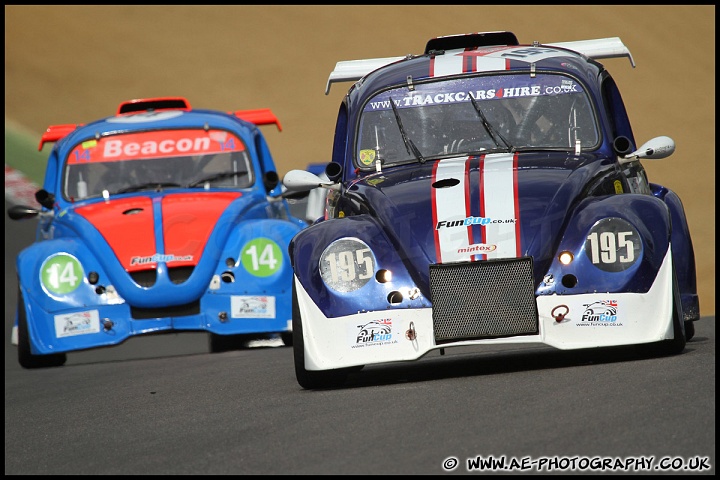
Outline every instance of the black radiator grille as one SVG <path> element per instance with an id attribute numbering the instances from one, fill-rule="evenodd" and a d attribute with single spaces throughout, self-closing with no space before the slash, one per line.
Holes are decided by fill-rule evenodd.
<path id="1" fill-rule="evenodd" d="M 511 336 L 538 334 L 538 317 L 533 278 L 533 265 L 531 256 L 511 259 L 496 259 L 484 261 L 430 265 L 430 283 L 433 306 L 433 319 L 436 344 L 465 340 L 495 338 Z"/>
<path id="2" fill-rule="evenodd" d="M 140 287 L 152 287 L 157 281 L 156 269 L 152 268 L 152 269 L 141 270 L 130 272 L 131 277 Z M 175 284 L 180 284 L 186 281 L 190 276 L 194 270 L 194 266 L 184 266 L 180 267 L 168 267 L 168 274 L 171 281 Z"/>
<path id="3" fill-rule="evenodd" d="M 169 306 L 153 308 L 146 308 L 130 306 L 131 314 L 131 318 L 138 320 L 157 318 L 180 317 L 200 314 L 200 301 L 198 300 L 187 304 L 174 306 Z"/>

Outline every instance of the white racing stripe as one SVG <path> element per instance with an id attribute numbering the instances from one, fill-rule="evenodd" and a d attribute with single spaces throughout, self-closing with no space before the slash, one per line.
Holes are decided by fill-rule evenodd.
<path id="1" fill-rule="evenodd" d="M 491 222 L 484 227 L 484 235 L 485 243 L 498 246 L 495 250 L 487 254 L 487 258 L 514 258 L 519 256 L 517 229 L 519 218 L 516 190 L 517 191 L 515 162 L 514 155 L 510 154 L 487 155 L 483 163 L 482 182 L 484 216 L 491 219 Z"/>
<path id="2" fill-rule="evenodd" d="M 478 157 L 465 157 L 438 161 L 433 171 L 432 184 L 449 180 L 456 180 L 458 184 L 439 188 L 431 187 L 433 219 L 437 263 L 445 263 L 494 258 L 514 258 L 520 256 L 519 231 L 519 212 L 517 192 L 517 182 L 516 155 L 502 153 Z M 470 182 L 469 168 L 472 161 L 479 162 L 481 186 Z"/>
<path id="3" fill-rule="evenodd" d="M 459 181 L 458 185 L 441 188 L 431 188 L 431 193 L 433 200 L 433 215 L 435 230 L 435 238 L 437 262 L 442 263 L 464 261 L 470 260 L 467 253 L 459 254 L 458 249 L 467 248 L 469 244 L 468 228 L 461 226 L 447 226 L 447 222 L 462 222 L 470 215 L 467 207 L 466 184 L 466 165 L 468 161 L 468 157 L 437 161 L 433 173 L 433 183 L 443 180 L 454 179 Z M 446 222 L 441 225 L 437 222 Z"/>
<path id="4" fill-rule="evenodd" d="M 445 54 L 433 57 L 430 64 L 430 77 L 437 77 L 464 73 L 486 71 L 507 70 L 507 60 L 499 56 L 502 52 L 507 51 L 509 47 L 497 47 L 491 50 L 473 50 L 467 51 L 463 49 L 449 50 Z"/>

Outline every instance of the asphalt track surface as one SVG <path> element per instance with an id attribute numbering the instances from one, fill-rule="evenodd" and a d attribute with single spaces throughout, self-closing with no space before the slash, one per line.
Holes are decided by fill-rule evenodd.
<path id="1" fill-rule="evenodd" d="M 5 221 L 5 475 L 220 474 L 474 474 L 491 472 L 473 469 L 468 460 L 492 458 L 532 466 L 493 473 L 543 473 L 715 474 L 715 316 L 699 320 L 695 336 L 681 355 L 656 358 L 628 349 L 580 354 L 537 347 L 448 350 L 443 358 L 435 353 L 416 362 L 368 367 L 350 378 L 346 388 L 305 392 L 295 381 L 291 347 L 261 347 L 210 355 L 205 333 L 186 333 L 134 338 L 116 347 L 69 354 L 65 367 L 24 371 L 17 362 L 17 349 L 9 342 L 16 301 L 15 255 L 34 239 L 35 220 Z M 604 463 L 605 470 L 570 470 Z M 444 470 L 454 457 L 458 463 L 454 469 Z M 661 469 L 672 464 L 687 470 Z"/>

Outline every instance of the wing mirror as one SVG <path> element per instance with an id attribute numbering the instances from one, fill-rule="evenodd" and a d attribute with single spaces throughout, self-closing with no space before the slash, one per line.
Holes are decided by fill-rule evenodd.
<path id="1" fill-rule="evenodd" d="M 35 217 L 40 213 L 39 209 L 21 205 L 16 205 L 11 207 L 7 210 L 9 218 L 13 220 L 18 220 Z"/>
<path id="2" fill-rule="evenodd" d="M 323 180 L 317 175 L 307 171 L 298 169 L 296 170 L 291 170 L 287 172 L 283 179 L 283 184 L 287 189 L 289 191 L 307 191 L 319 187 L 330 187 L 334 184 L 329 181 Z"/>
<path id="3" fill-rule="evenodd" d="M 660 136 L 652 139 L 643 144 L 640 148 L 619 158 L 619 162 L 623 164 L 643 159 L 660 159 L 665 158 L 673 154 L 675 150 L 675 143 L 672 138 L 665 136 Z"/>

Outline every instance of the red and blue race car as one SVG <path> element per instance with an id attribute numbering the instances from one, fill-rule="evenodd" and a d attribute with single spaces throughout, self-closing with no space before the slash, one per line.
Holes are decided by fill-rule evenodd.
<path id="1" fill-rule="evenodd" d="M 331 161 L 325 169 L 325 178 L 301 170 L 289 171 L 282 181 L 290 192 L 323 186 L 327 193 L 325 216 L 295 236 L 289 247 L 294 274 L 293 345 L 297 382 L 306 389 L 341 385 L 350 373 L 370 364 L 416 360 L 433 351 L 455 347 L 506 344 L 542 344 L 564 350 L 644 344 L 663 353 L 681 353 L 699 315 L 693 247 L 680 197 L 666 186 L 649 182 L 640 160 L 665 158 L 674 152 L 674 141 L 663 135 L 638 146 L 617 84 L 598 59 L 620 57 L 634 61 L 619 37 L 552 44 L 520 44 L 512 32 L 489 32 L 430 39 L 423 54 L 338 62 L 327 83 L 354 81 L 339 109 Z"/>
<path id="2" fill-rule="evenodd" d="M 285 344 L 291 344 L 291 293 L 292 273 L 287 250 L 291 238 L 308 224 L 305 220 L 291 215 L 268 145 L 258 125 L 281 125 L 270 109 L 224 112 L 192 108 L 181 96 L 123 101 L 115 115 L 83 125 L 69 124 L 49 126 L 39 145 L 52 142 L 43 188 L 35 194 L 39 207 L 15 205 L 8 210 L 11 219 L 38 218 L 37 239 L 17 256 L 18 299 L 13 341 L 18 347 L 19 363 L 26 368 L 64 365 L 67 352 L 119 344 L 132 336 L 169 331 L 209 331 L 210 351 L 217 352 L 242 346 L 249 339 L 271 336 L 281 337 Z"/>

